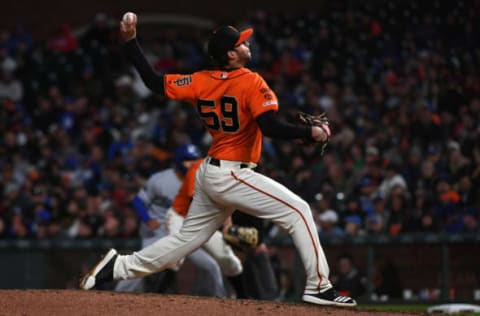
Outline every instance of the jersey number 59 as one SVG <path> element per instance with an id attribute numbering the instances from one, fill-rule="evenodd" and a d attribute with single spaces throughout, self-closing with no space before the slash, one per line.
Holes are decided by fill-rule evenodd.
<path id="1" fill-rule="evenodd" d="M 225 132 L 229 133 L 233 133 L 239 130 L 240 126 L 238 114 L 238 104 L 237 100 L 233 97 L 229 96 L 223 96 L 220 100 L 221 117 L 215 112 L 217 105 L 215 100 L 205 100 L 199 99 L 198 102 L 197 107 L 199 114 L 207 127 L 213 129 L 217 131 L 221 129 Z"/>

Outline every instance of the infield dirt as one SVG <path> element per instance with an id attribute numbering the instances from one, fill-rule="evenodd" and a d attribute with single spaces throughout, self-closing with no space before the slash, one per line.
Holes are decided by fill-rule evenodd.
<path id="1" fill-rule="evenodd" d="M 20 315 L 25 316 L 41 316 L 64 315 L 73 316 L 80 315 L 84 316 L 91 315 L 176 315 L 186 316 L 225 315 L 231 316 L 236 315 L 246 316 L 255 315 L 273 315 L 277 316 L 288 315 L 296 316 L 300 315 L 359 316 L 372 315 L 376 316 L 391 315 L 423 315 L 418 313 L 383 312 L 359 310 L 355 308 L 348 309 L 316 306 L 302 303 L 285 303 L 265 301 L 245 300 L 210 298 L 179 295 L 145 294 L 135 294 L 104 291 L 58 290 L 0 290 L 0 316 Z"/>

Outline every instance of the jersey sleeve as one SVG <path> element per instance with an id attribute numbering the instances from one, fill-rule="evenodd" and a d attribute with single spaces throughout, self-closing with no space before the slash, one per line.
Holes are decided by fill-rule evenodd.
<path id="1" fill-rule="evenodd" d="M 141 220 L 143 222 L 148 222 L 151 218 L 149 214 L 148 213 L 148 209 L 145 203 L 145 200 L 141 198 L 141 194 L 145 194 L 143 190 L 141 190 L 134 198 L 132 202 L 132 204 L 138 216 Z"/>
<path id="2" fill-rule="evenodd" d="M 254 73 L 255 76 L 253 81 L 254 87 L 248 101 L 250 105 L 250 110 L 254 118 L 265 112 L 270 111 L 278 112 L 278 101 L 277 97 L 273 91 L 269 87 L 265 81 L 256 73 Z"/>
<path id="3" fill-rule="evenodd" d="M 193 87 L 194 83 L 194 78 L 195 76 L 191 74 L 187 75 L 175 74 L 166 74 L 164 80 L 165 94 L 168 98 L 187 102 L 193 104 L 195 99 L 195 91 Z"/>

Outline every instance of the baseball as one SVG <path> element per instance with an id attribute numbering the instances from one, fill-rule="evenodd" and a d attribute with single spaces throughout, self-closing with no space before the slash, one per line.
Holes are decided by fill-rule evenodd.
<path id="1" fill-rule="evenodd" d="M 135 13 L 131 12 L 126 12 L 123 16 L 122 18 L 123 22 L 130 24 L 135 22 L 137 18 Z"/>

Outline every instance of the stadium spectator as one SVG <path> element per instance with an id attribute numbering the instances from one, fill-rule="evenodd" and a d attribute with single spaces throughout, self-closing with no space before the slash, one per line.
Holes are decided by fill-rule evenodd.
<path id="1" fill-rule="evenodd" d="M 316 194 L 329 185 L 328 197 L 317 210 L 336 209 L 340 227 L 344 227 L 348 215 L 359 215 L 367 233 L 383 232 L 386 226 L 371 229 L 378 216 L 368 219 L 371 214 L 380 215 L 383 226 L 395 218 L 399 233 L 415 231 L 471 231 L 479 220 L 480 156 L 479 142 L 480 84 L 474 71 L 480 62 L 476 53 L 474 4 L 467 2 L 439 2 L 435 13 L 419 1 L 407 0 L 393 10 L 385 3 L 377 2 L 368 10 L 353 5 L 347 9 L 328 5 L 325 12 L 309 12 L 308 16 L 300 14 L 286 18 L 278 14 L 259 11 L 247 22 L 256 25 L 252 48 L 262 51 L 252 62 L 252 68 L 262 73 L 284 106 L 281 114 L 292 119 L 298 108 L 315 114 L 326 109 L 335 132 L 324 157 L 320 159 L 314 147 L 303 146 L 267 139 L 261 166 L 266 174 L 293 189 L 310 203 L 317 204 Z M 130 179 L 169 166 L 170 151 L 180 142 L 188 140 L 202 147 L 210 142 L 193 110 L 177 115 L 178 104 L 148 93 L 120 51 L 116 30 L 107 14 L 100 13 L 93 17 L 84 34 L 75 35 L 66 27 L 60 39 L 44 43 L 32 37 L 23 25 L 0 31 L 0 63 L 3 70 L 0 81 L 0 167 L 4 196 L 2 216 L 6 232 L 27 230 L 29 238 L 52 238 L 68 235 L 73 222 L 81 224 L 83 235 L 103 237 L 102 224 L 108 213 L 88 207 L 76 200 L 72 207 L 68 202 L 79 186 L 87 190 L 88 200 L 123 210 L 108 219 L 109 223 L 118 222 L 117 236 L 129 236 L 136 230 L 128 223 L 130 233 L 123 232 L 123 212 L 128 204 L 128 181 L 121 176 L 128 173 Z M 166 38 L 145 39 L 146 54 L 159 69 L 197 70 L 206 63 L 202 51 L 201 35 L 171 28 Z M 374 199 L 380 189 L 387 203 L 392 184 L 400 184 L 407 198 L 399 215 L 380 214 L 381 202 Z M 33 191 L 24 188 L 28 179 L 45 187 L 44 199 L 57 202 L 32 208 L 24 203 L 34 199 Z M 358 200 L 361 212 L 354 214 L 335 199 L 339 193 Z M 79 209 L 97 220 L 82 220 L 77 211 L 69 214 L 69 210 Z M 178 64 L 170 63 L 173 54 Z M 22 215 L 14 215 L 18 206 Z M 454 18 L 451 11 L 463 18 Z M 390 201 L 387 210 L 393 212 Z"/>
<path id="2" fill-rule="evenodd" d="M 392 235 L 396 235 L 403 231 L 404 227 L 403 226 L 405 221 L 407 210 L 409 209 L 408 200 L 405 189 L 402 185 L 395 185 L 392 189 L 389 198 L 386 203 L 387 207 L 388 219 L 386 223 L 388 233 Z"/>
<path id="3" fill-rule="evenodd" d="M 407 184 L 403 176 L 399 172 L 398 167 L 395 162 L 388 162 L 385 168 L 385 176 L 380 185 L 378 189 L 379 194 L 388 199 L 390 196 L 394 187 L 398 187 L 402 189 L 406 194 L 408 189 Z"/>
<path id="4" fill-rule="evenodd" d="M 22 100 L 23 96 L 23 87 L 20 81 L 14 77 L 12 70 L 4 70 L 0 69 L 0 101 L 7 101 L 18 102 Z M 16 106 L 13 103 L 12 106 Z M 7 104 L 9 103 L 4 103 Z"/>
<path id="5" fill-rule="evenodd" d="M 333 209 L 328 209 L 318 215 L 318 232 L 321 237 L 340 237 L 344 235 L 344 231 L 338 226 L 338 215 Z"/>
<path id="6" fill-rule="evenodd" d="M 390 258 L 381 256 L 375 259 L 374 284 L 374 295 L 378 298 L 385 300 L 396 298 L 401 298 L 403 287 L 399 273 L 397 268 L 393 261 Z"/>
<path id="7" fill-rule="evenodd" d="M 360 180 L 359 187 L 359 199 L 361 211 L 366 215 L 372 214 L 374 212 L 373 201 L 375 193 L 377 189 L 377 185 L 375 184 L 373 179 L 369 176 L 365 176 Z"/>
<path id="8" fill-rule="evenodd" d="M 367 234 L 373 236 L 378 235 L 382 235 L 386 233 L 386 229 L 385 228 L 386 224 L 383 218 L 376 214 L 370 214 L 366 219 L 366 228 Z"/>
<path id="9" fill-rule="evenodd" d="M 345 233 L 346 236 L 350 236 L 353 237 L 357 236 L 364 235 L 364 230 L 362 229 L 363 225 L 362 219 L 357 215 L 349 215 L 351 216 L 346 216 L 344 221 L 345 223 L 343 229 Z"/>
<path id="10" fill-rule="evenodd" d="M 49 50 L 53 51 L 66 53 L 74 51 L 79 48 L 78 42 L 76 38 L 72 33 L 71 26 L 67 24 L 63 24 L 60 28 L 59 32 L 53 39 L 48 42 L 47 46 Z"/>
<path id="11" fill-rule="evenodd" d="M 360 207 L 360 203 L 358 199 L 355 197 L 348 197 L 345 203 L 345 209 L 342 215 L 344 219 L 350 216 L 354 216 L 358 217 L 363 221 L 365 218 L 365 213 L 363 213 Z"/>
<path id="12" fill-rule="evenodd" d="M 337 257 L 336 269 L 334 271 L 332 280 L 341 295 L 347 295 L 356 298 L 358 298 L 364 294 L 366 290 L 366 279 L 364 275 L 360 272 L 358 267 L 355 264 L 353 259 L 351 255 L 347 254 L 343 254 Z"/>

